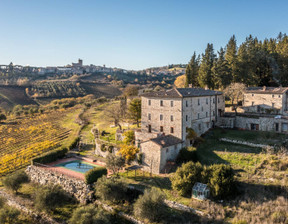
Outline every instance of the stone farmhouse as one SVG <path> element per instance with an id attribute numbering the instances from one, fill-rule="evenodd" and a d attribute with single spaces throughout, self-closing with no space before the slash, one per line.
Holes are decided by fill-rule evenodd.
<path id="1" fill-rule="evenodd" d="M 136 131 L 135 135 L 136 143 L 143 155 L 142 159 L 144 170 L 154 173 L 158 173 L 165 172 L 165 168 L 168 162 L 175 160 L 181 148 L 192 144 L 192 140 L 187 139 L 187 129 L 191 128 L 199 135 L 203 134 L 217 123 L 220 117 L 224 114 L 225 102 L 222 92 L 199 88 L 175 88 L 169 90 L 146 93 L 141 96 L 142 100 L 141 131 Z"/>
<path id="2" fill-rule="evenodd" d="M 234 113 L 230 114 L 225 112 L 225 116 L 221 117 L 220 122 L 222 126 L 227 127 L 233 128 L 234 127 L 242 129 L 251 130 L 271 131 L 287 133 L 288 131 L 288 87 L 267 87 L 248 87 L 244 94 L 243 106 L 241 107 L 236 117 Z"/>

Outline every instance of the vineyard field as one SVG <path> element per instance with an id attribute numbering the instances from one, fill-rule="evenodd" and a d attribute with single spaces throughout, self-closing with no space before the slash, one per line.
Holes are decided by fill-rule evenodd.
<path id="1" fill-rule="evenodd" d="M 63 145 L 67 145 L 67 140 L 71 139 L 71 135 L 75 135 L 75 130 L 73 122 L 69 122 L 63 123 L 63 120 L 73 119 L 74 116 L 79 110 L 72 109 L 68 110 L 55 111 L 50 113 L 28 118 L 24 118 L 6 122 L 5 124 L 0 124 L 0 177 L 28 165 L 30 163 L 31 159 L 41 154 L 49 151 Z"/>

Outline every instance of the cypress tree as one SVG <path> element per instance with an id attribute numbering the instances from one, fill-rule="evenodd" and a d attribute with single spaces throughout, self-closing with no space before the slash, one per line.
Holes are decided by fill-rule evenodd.
<path id="1" fill-rule="evenodd" d="M 194 52 L 189 63 L 186 68 L 186 72 L 185 74 L 186 78 L 185 87 L 188 87 L 190 83 L 193 87 L 198 86 L 199 86 L 197 78 L 199 70 L 199 57 L 196 56 L 196 52 Z"/>
<path id="2" fill-rule="evenodd" d="M 238 78 L 237 75 L 238 75 L 236 70 L 237 66 L 237 45 L 235 35 L 233 35 L 230 39 L 227 45 L 226 46 L 225 59 L 227 60 L 231 75 L 233 78 L 234 83 Z"/>
<path id="3" fill-rule="evenodd" d="M 202 57 L 201 64 L 199 68 L 199 72 L 198 81 L 200 86 L 203 87 L 214 88 L 214 82 L 212 74 L 212 69 L 215 58 L 214 50 L 213 48 L 213 44 L 209 44 L 208 42 L 205 52 L 205 54 L 202 54 Z"/>

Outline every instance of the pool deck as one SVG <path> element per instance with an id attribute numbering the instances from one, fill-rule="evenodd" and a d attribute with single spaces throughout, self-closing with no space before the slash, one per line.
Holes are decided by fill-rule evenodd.
<path id="1" fill-rule="evenodd" d="M 91 159 L 87 159 L 78 157 L 71 157 L 73 158 L 69 158 L 58 160 L 54 162 L 47 164 L 50 167 L 46 167 L 44 168 L 58 173 L 60 173 L 66 175 L 70 177 L 75 178 L 81 180 L 85 180 L 85 176 L 84 173 L 77 172 L 63 167 L 59 167 L 55 166 L 55 165 L 68 162 L 77 160 L 81 160 L 95 165 L 105 167 L 105 163 L 99 161 L 95 162 L 91 161 Z"/>

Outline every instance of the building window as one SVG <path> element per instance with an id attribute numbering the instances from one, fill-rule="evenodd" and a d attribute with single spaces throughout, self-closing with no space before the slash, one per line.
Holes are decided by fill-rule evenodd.
<path id="1" fill-rule="evenodd" d="M 200 114 L 198 112 L 198 119 L 200 119 Z"/>
<path id="2" fill-rule="evenodd" d="M 151 103 L 151 100 L 148 100 L 148 104 L 150 107 Z"/>
<path id="3" fill-rule="evenodd" d="M 277 96 L 280 98 L 281 98 L 281 95 Z"/>
<path id="4" fill-rule="evenodd" d="M 174 128 L 172 126 L 170 129 L 170 133 L 174 133 Z"/>
<path id="5" fill-rule="evenodd" d="M 200 99 L 198 99 L 198 105 L 200 105 Z"/>
<path id="6" fill-rule="evenodd" d="M 272 108 L 274 108 L 275 104 L 276 103 L 272 103 Z"/>
<path id="7" fill-rule="evenodd" d="M 209 127 L 209 122 L 206 123 L 207 127 L 208 129 Z"/>
<path id="8" fill-rule="evenodd" d="M 215 116 L 215 111 L 213 111 L 213 116 Z"/>
<path id="9" fill-rule="evenodd" d="M 149 126 L 148 124 L 148 132 L 151 133 L 151 129 L 152 129 L 150 124 Z"/>
<path id="10" fill-rule="evenodd" d="M 198 124 L 198 129 L 201 130 L 201 124 L 202 123 Z"/>
<path id="11" fill-rule="evenodd" d="M 204 110 L 203 105 L 201 109 L 203 112 Z"/>
<path id="12" fill-rule="evenodd" d="M 186 123 L 188 120 L 188 115 L 186 115 Z"/>
<path id="13" fill-rule="evenodd" d="M 163 126 L 160 126 L 160 132 L 163 132 Z"/>
<path id="14" fill-rule="evenodd" d="M 213 104 L 215 104 L 215 98 L 213 98 Z"/>
<path id="15" fill-rule="evenodd" d="M 206 112 L 206 117 L 208 117 L 208 112 Z"/>
<path id="16" fill-rule="evenodd" d="M 186 100 L 186 107 L 188 107 L 188 100 Z"/>
<path id="17" fill-rule="evenodd" d="M 254 95 L 255 94 L 252 94 L 252 98 Z"/>
<path id="18" fill-rule="evenodd" d="M 252 106 L 254 106 L 254 102 L 252 102 Z"/>
<path id="19" fill-rule="evenodd" d="M 274 94 L 273 93 L 272 98 L 274 98 Z"/>
<path id="20" fill-rule="evenodd" d="M 170 101 L 171 108 L 172 107 L 174 106 L 174 101 Z"/>
<path id="21" fill-rule="evenodd" d="M 171 121 L 175 120 L 174 119 L 173 115 L 171 115 L 170 118 Z"/>
<path id="22" fill-rule="evenodd" d="M 208 104 L 208 98 L 206 98 L 206 104 Z"/>
<path id="23" fill-rule="evenodd" d="M 220 99 L 218 97 L 218 103 L 220 103 Z"/>
<path id="24" fill-rule="evenodd" d="M 160 120 L 163 120 L 163 116 L 164 115 L 160 114 Z"/>
<path id="25" fill-rule="evenodd" d="M 160 100 L 160 106 L 163 106 L 163 100 Z"/>
<path id="26" fill-rule="evenodd" d="M 149 112 L 148 116 L 148 120 L 151 120 L 151 114 Z"/>

